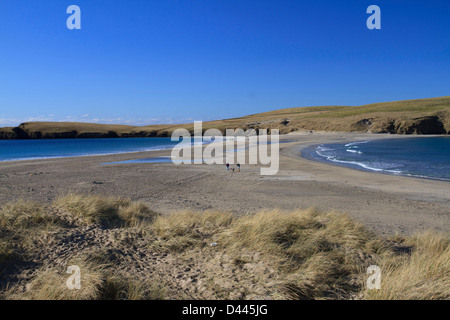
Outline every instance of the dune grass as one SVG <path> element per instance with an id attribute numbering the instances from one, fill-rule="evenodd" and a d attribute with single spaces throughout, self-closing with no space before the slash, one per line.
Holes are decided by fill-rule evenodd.
<path id="1" fill-rule="evenodd" d="M 338 215 L 334 213 L 321 213 L 314 210 L 289 212 L 269 211 L 259 213 L 253 216 L 247 216 L 238 220 L 226 236 L 226 241 L 228 245 L 235 254 L 249 248 L 267 255 L 269 260 L 276 263 L 278 269 L 283 271 L 283 277 L 285 281 L 284 290 L 288 297 L 299 299 L 307 299 L 335 297 L 343 291 L 356 293 L 352 285 L 352 276 L 359 274 L 364 265 L 359 265 L 358 252 L 375 253 L 382 252 L 383 241 L 377 239 L 363 228 L 360 224 L 343 215 Z"/>
<path id="2" fill-rule="evenodd" d="M 380 267 L 382 271 L 381 284 L 381 290 L 366 290 L 366 299 L 389 300 L 421 300 L 450 299 L 450 236 L 431 232 L 425 232 L 404 240 L 405 244 L 411 248 L 411 253 L 399 256 L 395 255 L 391 255 L 380 262 Z"/>
<path id="3" fill-rule="evenodd" d="M 16 202 L 7 204 L 0 209 L 0 227 L 13 231 L 18 232 L 22 229 L 28 230 L 32 228 L 42 227 L 43 225 L 56 224 L 59 222 L 58 217 L 54 216 L 41 205 L 33 202 L 20 200 Z"/>
<path id="4" fill-rule="evenodd" d="M 54 202 L 54 207 L 64 211 L 72 217 L 77 225 L 86 225 L 98 224 L 113 227 L 135 227 L 142 223 L 150 222 L 156 218 L 157 214 L 153 212 L 145 205 L 139 202 L 133 202 L 128 199 L 117 198 L 113 197 L 105 198 L 98 196 L 92 196 L 86 197 L 78 195 L 70 194 L 59 199 Z"/>
<path id="5" fill-rule="evenodd" d="M 23 200 L 19 200 L 13 203 L 9 203 L 0 208 L 0 241 L 4 241 L 7 245 L 2 247 L 15 251 L 15 258 L 20 258 L 25 255 L 27 251 L 33 251 L 38 246 L 40 241 L 45 241 L 46 236 L 64 226 L 66 224 L 59 217 L 55 215 L 53 211 L 37 203 Z"/>
<path id="6" fill-rule="evenodd" d="M 15 299 L 26 300 L 149 300 L 162 299 L 164 294 L 162 289 L 157 287 L 150 281 L 139 281 L 118 275 L 113 272 L 110 266 L 88 261 L 86 257 L 82 257 L 71 261 L 67 264 L 78 266 L 82 272 L 82 284 L 80 289 L 68 289 L 67 282 L 70 276 L 64 268 L 48 268 L 44 267 L 38 270 L 37 274 L 27 285 L 27 290 L 24 292 L 9 291 L 5 298 L 13 300 Z"/>
<path id="7" fill-rule="evenodd" d="M 361 224 L 345 215 L 329 212 L 320 212 L 314 209 L 285 212 L 277 210 L 263 211 L 238 217 L 230 213 L 209 211 L 204 212 L 182 211 L 169 215 L 159 215 L 150 210 L 145 204 L 124 199 L 93 196 L 68 195 L 47 206 L 21 201 L 3 206 L 0 210 L 0 270 L 7 265 L 20 265 L 21 261 L 33 256 L 41 248 L 31 241 L 49 232 L 63 234 L 69 230 L 82 230 L 88 226 L 113 231 L 117 234 L 126 233 L 130 230 L 140 230 L 142 238 L 149 251 L 163 256 L 172 255 L 181 261 L 194 259 L 201 265 L 211 268 L 210 260 L 218 255 L 230 257 L 234 264 L 243 266 L 252 264 L 250 257 L 257 255 L 261 258 L 258 263 L 277 271 L 277 285 L 271 295 L 274 299 L 450 299 L 450 235 L 430 232 L 407 237 L 384 238 L 370 232 Z M 14 288 L 0 290 L 0 296 L 6 299 L 170 299 L 177 297 L 165 296 L 164 279 L 151 276 L 144 280 L 135 278 L 131 275 L 116 272 L 118 259 L 113 259 L 105 252 L 87 256 L 81 253 L 57 265 L 49 265 L 44 260 L 27 283 L 25 292 Z M 83 290 L 68 290 L 65 282 L 68 277 L 66 269 L 72 263 L 83 268 Z M 369 265 L 378 265 L 382 272 L 381 290 L 368 290 L 365 283 L 368 276 L 365 271 Z M 268 282 L 263 273 L 259 274 L 251 274 L 259 278 L 261 283 Z M 221 272 L 214 273 L 217 277 L 226 274 L 218 265 L 211 264 Z M 124 242 L 118 253 L 135 244 Z M 3 283 L 2 288 L 8 288 L 8 284 Z"/>
<path id="8" fill-rule="evenodd" d="M 218 233 L 224 230 L 228 227 L 235 221 L 235 217 L 231 213 L 226 213 L 210 211 L 203 212 L 181 211 L 172 215 L 166 216 L 159 216 L 155 221 L 151 228 L 159 239 L 151 245 L 156 250 L 162 252 L 180 252 L 188 248 L 203 247 L 209 244 Z"/>
<path id="9" fill-rule="evenodd" d="M 350 293 L 357 296 L 359 288 L 354 282 L 354 278 L 361 274 L 364 267 L 368 267 L 368 261 L 360 261 L 359 253 L 384 255 L 390 252 L 386 241 L 379 239 L 363 228 L 363 226 L 346 216 L 333 213 L 322 213 L 312 209 L 305 211 L 283 212 L 275 210 L 262 212 L 237 218 L 227 213 L 215 212 L 198 213 L 186 212 L 160 217 L 155 222 L 155 230 L 160 239 L 152 245 L 177 253 L 187 250 L 206 247 L 212 243 L 217 243 L 218 248 L 232 256 L 236 263 L 244 264 L 250 262 L 245 259 L 256 252 L 262 254 L 266 263 L 280 270 L 280 277 L 284 283 L 280 289 L 284 298 L 302 299 L 333 298 Z M 359 279 L 360 287 L 363 279 Z"/>
<path id="10" fill-rule="evenodd" d="M 153 244 L 158 245 L 165 250 L 178 253 L 196 247 L 205 247 L 213 241 L 217 241 L 219 248 L 234 256 L 236 260 L 246 264 L 245 255 L 249 250 L 261 253 L 266 257 L 266 262 L 278 266 L 284 280 L 283 291 L 285 298 L 312 299 L 345 296 L 350 290 L 356 296 L 372 299 L 450 299 L 449 281 L 450 255 L 447 236 L 430 232 L 423 235 L 392 240 L 381 238 L 368 231 L 359 223 L 344 215 L 319 212 L 315 210 L 284 212 L 274 210 L 236 218 L 226 213 L 214 212 L 201 213 L 183 212 L 169 216 L 159 217 L 155 222 L 154 228 L 161 240 Z M 379 265 L 383 272 L 382 290 L 367 290 L 364 285 L 367 276 L 363 276 L 368 266 L 374 264 Z M 398 252 L 397 245 L 410 247 L 410 252 Z"/>

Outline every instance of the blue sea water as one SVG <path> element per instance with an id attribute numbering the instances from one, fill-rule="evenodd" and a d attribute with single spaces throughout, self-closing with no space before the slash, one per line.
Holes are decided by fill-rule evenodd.
<path id="1" fill-rule="evenodd" d="M 170 138 L 126 138 L 122 139 L 106 138 L 104 139 L 68 139 L 46 140 L 0 140 L 0 161 L 9 161 L 68 157 L 111 154 L 159 150 L 171 148 L 179 142 L 172 142 Z"/>
<path id="2" fill-rule="evenodd" d="M 176 141 L 173 141 L 169 138 L 124 138 L 120 139 L 116 138 L 88 139 L 53 139 L 5 140 L 0 140 L 0 162 L 5 161 L 12 161 L 42 159 L 86 156 L 137 152 L 161 150 L 171 148 L 180 143 Z M 126 161 L 125 163 L 160 162 L 169 162 L 171 159 L 162 158 L 140 159 Z M 193 141 L 189 142 L 182 143 L 194 143 Z"/>
<path id="3" fill-rule="evenodd" d="M 368 171 L 384 173 L 450 181 L 450 137 L 413 137 L 415 138 L 387 139 L 371 141 L 360 141 L 349 143 L 339 143 L 318 145 L 309 147 L 302 152 L 305 157 L 340 165 Z"/>

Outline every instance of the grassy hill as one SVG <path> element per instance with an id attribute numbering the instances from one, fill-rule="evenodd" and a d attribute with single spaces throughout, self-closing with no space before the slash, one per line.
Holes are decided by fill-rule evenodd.
<path id="1" fill-rule="evenodd" d="M 238 118 L 203 122 L 203 129 L 216 128 L 220 130 L 241 128 L 245 130 L 250 129 L 279 129 L 282 134 L 298 131 L 312 131 L 365 132 L 403 134 L 450 134 L 450 96 L 435 98 L 378 103 L 359 106 L 331 106 L 291 108 L 250 115 Z M 184 128 L 193 131 L 193 124 L 134 126 L 81 123 L 69 122 L 30 122 L 21 124 L 17 127 L 0 128 L 0 139 L 59 138 L 141 137 L 168 136 L 177 128 Z"/>

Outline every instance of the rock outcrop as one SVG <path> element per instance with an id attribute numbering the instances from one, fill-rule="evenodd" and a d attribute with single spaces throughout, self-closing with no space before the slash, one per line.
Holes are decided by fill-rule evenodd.
<path id="1" fill-rule="evenodd" d="M 428 116 L 412 119 L 401 119 L 393 120 L 395 119 L 380 120 L 376 122 L 369 126 L 368 131 L 374 133 L 408 134 L 448 134 L 448 129 L 446 129 L 441 119 L 437 116 Z"/>

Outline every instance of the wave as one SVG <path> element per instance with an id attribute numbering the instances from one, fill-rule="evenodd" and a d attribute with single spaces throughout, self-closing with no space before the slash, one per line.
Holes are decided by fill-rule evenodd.
<path id="1" fill-rule="evenodd" d="M 351 153 L 362 154 L 364 153 L 362 152 L 357 150 L 351 149 L 347 149 L 346 151 Z"/>
<path id="2" fill-rule="evenodd" d="M 318 145 L 316 149 L 316 154 L 322 157 L 331 162 L 362 167 L 367 170 L 378 172 L 386 172 L 394 174 L 401 174 L 404 172 L 402 170 L 394 169 L 390 169 L 390 167 L 395 167 L 396 164 L 385 163 L 381 162 L 373 162 L 350 160 L 339 159 L 338 154 L 338 149 L 328 146 L 322 145 Z M 358 145 L 367 143 L 370 141 L 358 141 L 350 143 L 343 145 L 346 147 L 345 151 L 354 154 L 361 155 L 365 153 L 359 150 L 355 150 L 355 148 L 359 148 Z M 382 168 L 387 167 L 389 168 Z"/>
<path id="3" fill-rule="evenodd" d="M 331 157 L 327 157 L 327 160 L 338 163 L 356 165 L 368 170 L 379 172 L 387 172 L 395 174 L 400 174 L 404 172 L 401 170 L 397 170 L 378 168 L 380 167 L 373 166 L 373 164 L 369 164 L 366 162 L 351 161 L 341 160 Z"/>
<path id="4" fill-rule="evenodd" d="M 448 145 L 449 139 L 445 140 L 442 138 L 429 138 L 425 143 L 424 139 L 416 139 L 400 140 L 395 139 L 379 141 L 358 141 L 345 144 L 334 143 L 317 145 L 309 147 L 302 154 L 315 160 L 324 161 L 352 168 L 374 172 L 445 181 L 450 181 L 450 165 L 448 161 L 450 155 Z"/>
<path id="5" fill-rule="evenodd" d="M 356 141 L 358 142 L 354 142 L 346 144 L 345 143 L 345 147 L 349 147 L 361 144 L 365 144 L 369 142 L 370 141 Z"/>

